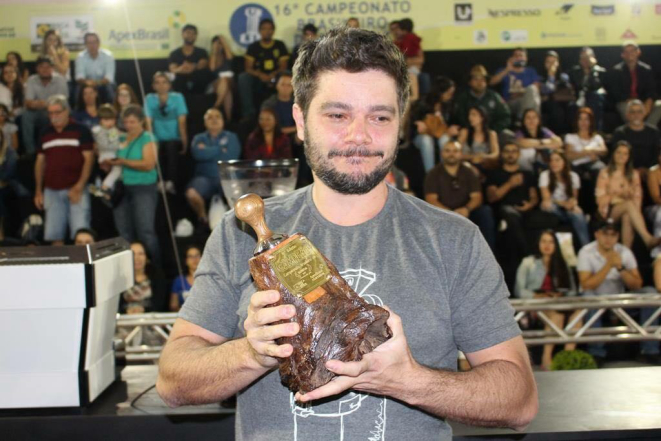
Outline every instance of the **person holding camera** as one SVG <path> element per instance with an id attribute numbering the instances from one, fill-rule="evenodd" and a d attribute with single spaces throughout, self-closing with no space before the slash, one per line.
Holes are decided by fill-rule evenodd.
<path id="1" fill-rule="evenodd" d="M 512 114 L 515 119 L 521 119 L 524 110 L 532 108 L 536 109 L 539 114 L 541 112 L 540 83 L 540 78 L 536 70 L 532 67 L 527 66 L 527 50 L 521 47 L 515 48 L 505 67 L 498 70 L 496 74 L 489 81 L 490 86 L 495 86 L 502 83 L 502 90 L 501 94 L 509 106 Z"/>

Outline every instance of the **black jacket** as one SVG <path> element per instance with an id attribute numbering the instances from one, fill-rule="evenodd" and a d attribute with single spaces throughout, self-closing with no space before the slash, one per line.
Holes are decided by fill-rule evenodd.
<path id="1" fill-rule="evenodd" d="M 609 75 L 607 90 L 613 102 L 616 103 L 625 101 L 630 98 L 631 78 L 631 74 L 626 64 L 622 62 L 613 67 Z M 638 82 L 637 90 L 638 98 L 642 101 L 656 98 L 656 86 L 653 72 L 650 66 L 639 61 L 636 67 Z"/>

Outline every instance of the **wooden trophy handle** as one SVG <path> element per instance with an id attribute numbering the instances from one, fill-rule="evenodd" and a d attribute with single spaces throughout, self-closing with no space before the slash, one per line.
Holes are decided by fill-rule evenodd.
<path id="1" fill-rule="evenodd" d="M 238 219 L 245 222 L 252 227 L 257 234 L 258 238 L 258 242 L 264 241 L 271 237 L 273 233 L 266 225 L 264 214 L 264 203 L 262 199 L 258 194 L 250 193 L 239 198 L 235 204 L 235 214 Z"/>

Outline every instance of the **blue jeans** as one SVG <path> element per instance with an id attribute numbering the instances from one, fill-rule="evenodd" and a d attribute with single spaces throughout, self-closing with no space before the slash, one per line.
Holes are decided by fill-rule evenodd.
<path id="1" fill-rule="evenodd" d="M 56 190 L 44 188 L 45 227 L 44 238 L 47 241 L 62 241 L 66 239 L 66 229 L 68 223 L 71 240 L 77 231 L 82 228 L 90 228 L 91 214 L 91 209 L 90 196 L 86 188 L 84 189 L 80 200 L 77 204 L 71 204 L 68 195 L 69 189 Z"/>
<path id="2" fill-rule="evenodd" d="M 435 159 L 436 139 L 430 135 L 422 134 L 418 134 L 414 139 L 413 143 L 420 151 L 424 167 L 426 172 L 428 172 L 434 167 L 435 163 Z"/>
<path id="3" fill-rule="evenodd" d="M 551 211 L 553 213 L 564 223 L 570 223 L 578 238 L 580 247 L 587 245 L 590 241 L 588 225 L 587 221 L 583 213 L 570 212 L 563 208 L 553 204 Z"/>
<path id="4" fill-rule="evenodd" d="M 481 205 L 470 212 L 469 219 L 478 226 L 487 243 L 493 252 L 495 251 L 496 234 L 495 231 L 495 220 L 492 208 L 488 205 Z"/>
<path id="5" fill-rule="evenodd" d="M 34 154 L 36 151 L 36 136 L 46 127 L 50 124 L 47 114 L 45 110 L 32 110 L 26 109 L 21 116 L 21 126 L 24 150 L 26 154 Z"/>
<path id="6" fill-rule="evenodd" d="M 125 185 L 125 192 L 119 204 L 113 209 L 113 213 L 116 227 L 122 237 L 130 242 L 138 240 L 144 243 L 152 261 L 159 265 L 161 260 L 159 244 L 154 225 L 156 208 L 157 208 L 158 196 L 156 184 L 151 184 L 147 185 Z"/>
<path id="7" fill-rule="evenodd" d="M 242 112 L 242 117 L 251 119 L 255 117 L 257 113 L 254 102 L 257 95 L 263 95 L 268 91 L 268 86 L 258 78 L 247 73 L 245 72 L 239 74 L 238 83 Z"/>

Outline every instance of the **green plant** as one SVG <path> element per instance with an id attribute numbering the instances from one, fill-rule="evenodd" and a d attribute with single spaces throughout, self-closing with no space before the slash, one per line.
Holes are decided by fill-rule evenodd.
<path id="1" fill-rule="evenodd" d="M 597 364 L 592 355 L 580 350 L 572 350 L 570 351 L 564 350 L 554 355 L 551 366 L 551 370 L 571 370 L 592 369 L 596 369 L 598 368 Z"/>

